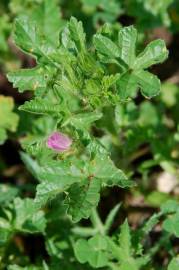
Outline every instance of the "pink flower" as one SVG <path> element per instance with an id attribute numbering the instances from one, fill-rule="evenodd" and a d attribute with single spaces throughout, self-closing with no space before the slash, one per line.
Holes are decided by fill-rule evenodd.
<path id="1" fill-rule="evenodd" d="M 59 132 L 55 132 L 53 133 L 48 137 L 47 144 L 48 147 L 59 152 L 62 152 L 69 149 L 70 145 L 72 144 L 72 140 L 67 136 L 66 135 Z"/>

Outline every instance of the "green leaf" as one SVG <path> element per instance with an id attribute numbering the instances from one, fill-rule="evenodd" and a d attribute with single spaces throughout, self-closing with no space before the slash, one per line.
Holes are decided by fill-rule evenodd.
<path id="1" fill-rule="evenodd" d="M 117 88 L 117 92 L 119 96 L 122 101 L 128 99 L 126 98 L 131 97 L 135 96 L 137 90 L 138 84 L 137 85 L 137 80 L 136 76 L 131 73 L 129 71 L 125 73 L 121 75 L 121 76 L 116 83 Z"/>
<path id="2" fill-rule="evenodd" d="M 21 110 L 33 113 L 40 114 L 52 115 L 57 114 L 60 112 L 61 108 L 61 106 L 56 104 L 53 104 L 49 99 L 45 99 L 38 97 L 35 98 L 35 99 L 28 101 L 27 101 L 22 105 L 19 108 L 19 110 Z"/>
<path id="3" fill-rule="evenodd" d="M 12 111 L 14 107 L 14 102 L 12 98 L 10 97 L 6 97 L 2 95 L 0 95 L 0 144 L 3 144 L 7 137 L 7 130 L 13 132 L 15 132 L 16 131 L 19 119 L 18 115 L 13 112 Z"/>
<path id="4" fill-rule="evenodd" d="M 87 174 L 87 170 L 85 162 L 83 160 L 79 160 L 74 158 L 75 159 L 70 160 L 54 161 L 55 160 L 50 161 L 44 166 L 41 167 L 41 170 L 39 176 L 43 181 L 52 182 L 58 179 L 59 179 L 66 177 L 70 177 L 68 178 L 73 180 L 72 181 L 76 179 L 81 179 L 82 181 Z M 77 180 L 78 183 L 79 180 Z"/>
<path id="5" fill-rule="evenodd" d="M 27 53 L 38 55 L 39 55 L 39 51 L 38 46 L 40 43 L 40 37 L 37 33 L 37 27 L 35 23 L 30 21 L 27 17 L 20 17 L 15 20 L 15 24 L 14 35 L 13 37 L 15 41 L 16 45 L 18 45 L 21 49 Z"/>
<path id="6" fill-rule="evenodd" d="M 179 258 L 177 257 L 175 258 L 173 258 L 169 264 L 167 270 L 178 270 L 179 268 Z"/>
<path id="7" fill-rule="evenodd" d="M 124 260 L 122 263 L 120 267 L 120 270 L 138 270 L 139 269 L 136 262 L 133 258 L 129 258 L 127 262 L 127 264 Z"/>
<path id="8" fill-rule="evenodd" d="M 9 72 L 7 76 L 9 81 L 13 83 L 13 87 L 18 89 L 20 93 L 23 93 L 24 91 L 31 90 L 35 91 L 38 88 L 46 88 L 47 86 L 47 79 L 46 81 L 47 73 L 42 66 L 38 66 L 37 67 L 29 69 L 22 69 L 17 71 L 11 72 Z"/>
<path id="9" fill-rule="evenodd" d="M 17 195 L 18 193 L 18 189 L 16 187 L 5 184 L 0 184 L 0 195 L 1 193 L 0 200 L 0 204 L 3 205 L 8 203 L 14 199 Z"/>
<path id="10" fill-rule="evenodd" d="M 175 213 L 175 212 L 179 211 L 179 203 L 175 200 L 168 200 L 168 201 L 162 204 L 161 209 L 162 213 L 165 214 Z"/>
<path id="11" fill-rule="evenodd" d="M 120 55 L 120 51 L 116 44 L 108 38 L 100 34 L 96 34 L 95 36 L 94 34 L 93 42 L 95 47 L 98 52 L 99 53 L 113 59 L 114 58 L 118 58 Z"/>
<path id="12" fill-rule="evenodd" d="M 76 242 L 74 247 L 76 259 L 77 258 L 81 264 L 82 263 L 88 262 L 92 267 L 97 268 L 103 267 L 107 265 L 108 263 L 108 259 L 106 251 L 107 249 L 107 242 L 105 237 L 98 234 L 97 235 L 89 239 L 88 241 L 81 239 Z"/>
<path id="13" fill-rule="evenodd" d="M 116 167 L 109 157 L 103 154 L 104 155 L 98 155 L 91 161 L 89 169 L 89 174 L 94 176 L 96 178 L 101 179 L 101 181 L 103 185 L 112 186 L 117 185 L 115 186 L 125 187 L 129 187 L 133 185 L 133 183 L 132 182 L 128 180 L 127 176 L 119 169 Z"/>
<path id="14" fill-rule="evenodd" d="M 31 129 L 30 127 L 31 132 L 26 135 L 26 137 L 21 140 L 21 143 L 24 149 L 31 155 L 35 156 L 41 160 L 39 161 L 43 163 L 44 158 L 47 161 L 51 155 L 52 154 L 51 150 L 46 147 L 44 147 L 48 136 L 56 129 L 56 119 L 46 115 L 37 118 L 33 118 L 33 124 Z"/>
<path id="15" fill-rule="evenodd" d="M 85 175 L 78 169 L 78 167 L 71 163 L 67 162 L 53 161 L 54 162 L 49 162 L 47 166 L 42 167 L 38 177 L 43 182 L 37 186 L 37 191 L 35 201 L 38 206 L 41 206 L 45 204 L 50 200 L 54 198 L 59 194 L 62 193 L 68 189 L 72 184 L 80 182 L 84 180 L 85 179 Z"/>
<path id="16" fill-rule="evenodd" d="M 20 152 L 20 156 L 22 160 L 25 165 L 27 170 L 36 178 L 38 179 L 38 175 L 40 174 L 41 170 L 41 168 L 37 161 L 31 158 L 29 154 L 28 156 L 28 154 L 24 152 Z"/>
<path id="17" fill-rule="evenodd" d="M 121 261 L 122 261 L 123 256 L 123 252 L 119 245 L 117 245 L 117 243 L 110 237 L 108 237 L 107 240 L 108 245 L 108 249 L 110 253 L 114 259 L 120 262 Z"/>
<path id="18" fill-rule="evenodd" d="M 54 199 L 57 195 L 64 192 L 69 189 L 69 188 L 72 184 L 77 182 L 81 180 L 80 179 L 72 177 L 72 178 L 63 176 L 65 177 L 58 179 L 58 177 L 55 181 L 51 182 L 44 182 L 40 184 L 37 186 L 35 202 L 38 207 L 42 207 L 44 205 L 50 200 Z"/>
<path id="19" fill-rule="evenodd" d="M 119 209 L 121 205 L 122 204 L 117 204 L 109 213 L 105 221 L 104 227 L 106 235 L 108 233 L 113 223 L 118 211 L 119 211 Z"/>
<path id="20" fill-rule="evenodd" d="M 90 79 L 88 80 L 86 80 L 85 85 L 84 93 L 88 95 L 99 95 L 100 89 L 100 84 L 98 80 Z"/>
<path id="21" fill-rule="evenodd" d="M 105 56 L 111 59 L 117 58 L 118 64 L 124 72 L 117 82 L 117 87 L 118 93 L 121 99 L 124 100 L 135 95 L 136 90 L 139 85 L 142 89 L 142 93 L 147 97 L 152 97 L 158 94 L 160 90 L 160 83 L 157 77 L 149 73 L 144 74 L 143 69 L 147 68 L 154 64 L 163 62 L 167 58 L 168 54 L 164 41 L 158 40 L 151 42 L 140 55 L 136 58 L 135 52 L 136 46 L 137 37 L 137 33 L 136 29 L 132 26 L 128 27 L 124 27 L 119 31 L 118 46 L 108 38 L 100 34 L 94 35 L 94 45 L 96 49 L 100 54 Z M 103 59 L 106 63 L 111 61 Z M 126 65 L 125 67 L 124 62 Z"/>
<path id="22" fill-rule="evenodd" d="M 120 74 L 118 73 L 114 75 L 113 74 L 111 75 L 107 75 L 103 76 L 101 83 L 103 87 L 103 89 L 106 89 L 104 90 L 108 89 L 116 83 L 120 77 Z"/>
<path id="23" fill-rule="evenodd" d="M 147 71 L 140 70 L 140 71 L 135 72 L 135 75 L 137 79 L 138 84 L 141 90 L 141 92 L 145 97 L 150 98 L 155 96 L 158 95 L 161 89 L 161 84 L 159 79 L 154 75 Z"/>
<path id="24" fill-rule="evenodd" d="M 68 192 L 68 195 L 65 201 L 65 202 L 68 206 L 68 214 L 73 217 L 72 218 L 74 222 L 78 222 L 79 221 L 83 218 L 87 218 L 90 216 L 92 209 L 96 207 L 98 204 L 100 198 L 100 194 L 99 194 L 101 187 L 101 183 L 99 179 L 93 179 L 89 179 L 85 180 L 85 183 L 81 184 L 76 184 L 72 185 Z"/>
<path id="25" fill-rule="evenodd" d="M 129 226 L 127 220 L 121 225 L 121 229 L 118 241 L 118 245 L 110 238 L 108 238 L 108 245 L 109 245 L 108 249 L 111 253 L 112 257 L 120 263 L 120 269 L 124 270 L 128 270 L 130 269 L 135 270 L 139 270 L 141 266 L 146 264 L 149 260 L 150 259 L 146 256 L 135 258 L 133 256 L 133 250 L 131 238 L 131 234 Z"/>
<path id="26" fill-rule="evenodd" d="M 58 41 L 60 29 L 61 29 L 64 23 L 60 17 L 61 17 L 60 11 L 56 1 L 46 0 L 44 0 L 40 6 L 34 10 L 32 15 L 34 20 L 38 22 L 38 26 L 41 32 L 42 32 L 46 39 L 50 41 L 55 46 L 57 46 L 59 41 Z"/>
<path id="27" fill-rule="evenodd" d="M 72 17 L 71 18 L 68 24 L 68 28 L 70 32 L 71 39 L 74 41 L 79 52 L 82 51 L 83 53 L 86 49 L 85 50 L 86 45 L 85 47 L 86 40 L 85 36 L 86 36 L 84 32 L 82 22 L 80 21 L 78 22 L 76 18 Z"/>
<path id="28" fill-rule="evenodd" d="M 11 236 L 11 228 L 10 223 L 9 223 L 6 221 L 2 219 L 0 219 L 0 246 L 1 248 L 5 246 L 10 238 Z M 5 225 L 2 223 L 7 223 L 6 227 L 2 227 Z"/>
<path id="29" fill-rule="evenodd" d="M 122 28 L 119 32 L 118 39 L 118 44 L 120 51 L 120 57 L 129 67 L 132 66 L 135 60 L 135 53 L 137 37 L 137 30 L 132 26 L 128 26 L 130 27 L 126 27 Z"/>
<path id="30" fill-rule="evenodd" d="M 118 255 L 120 259 L 121 264 L 120 265 L 120 269 L 123 270 L 130 270 L 128 269 L 135 270 L 139 270 L 139 268 L 137 265 L 137 260 L 132 257 L 132 246 L 130 229 L 128 224 L 127 220 L 121 225 L 121 229 L 118 242 L 119 242 L 120 248 Z"/>
<path id="31" fill-rule="evenodd" d="M 159 221 L 162 214 L 161 213 L 157 213 L 156 215 L 156 213 L 152 215 L 147 221 L 144 225 L 142 229 L 142 231 L 144 235 L 148 234 Z"/>
<path id="32" fill-rule="evenodd" d="M 134 184 L 130 181 L 129 181 L 123 172 L 117 168 L 115 166 L 108 156 L 99 157 L 99 156 L 90 161 L 82 161 L 75 159 L 63 161 L 55 161 L 49 162 L 46 166 L 42 166 L 37 178 L 44 182 L 37 186 L 37 191 L 35 201 L 40 207 L 45 204 L 59 194 L 65 192 L 67 195 L 65 203 L 69 205 L 69 213 L 72 217 L 75 222 L 80 220 L 82 218 L 88 218 L 90 215 L 93 208 L 97 206 L 100 197 L 99 194 L 102 185 L 106 185 L 110 186 L 115 185 L 123 187 L 127 187 Z"/>
<path id="33" fill-rule="evenodd" d="M 33 200 L 28 198 L 27 198 L 23 200 L 19 198 L 16 198 L 14 201 L 15 216 L 14 225 L 15 230 L 20 231 L 22 231 L 30 233 L 44 232 L 46 226 L 46 222 L 43 211 L 38 210 Z"/>
<path id="34" fill-rule="evenodd" d="M 138 121 L 138 123 L 140 127 L 155 126 L 159 125 L 160 121 L 160 120 L 157 109 L 156 108 L 150 101 L 145 101 L 140 104 L 140 111 Z M 148 117 L 149 115 L 150 113 L 150 118 Z"/>
<path id="35" fill-rule="evenodd" d="M 16 44 L 18 46 L 25 52 L 32 55 L 36 56 L 39 59 L 44 58 L 48 63 L 49 61 L 53 64 L 53 60 L 51 60 L 49 56 L 55 53 L 55 48 L 50 44 L 46 41 L 46 43 L 43 42 L 43 39 L 41 35 L 40 36 L 40 31 L 37 26 L 35 22 L 30 20 L 28 17 L 20 17 L 15 20 L 15 27 L 13 37 Z"/>
<path id="36" fill-rule="evenodd" d="M 107 248 L 107 242 L 105 237 L 98 234 L 97 235 L 88 240 L 89 245 L 96 251 L 92 253 L 89 259 L 89 262 L 92 267 L 104 267 L 108 262 L 108 258 L 106 252 L 105 252 Z"/>
<path id="37" fill-rule="evenodd" d="M 163 229 L 170 233 L 175 235 L 175 236 L 179 238 L 179 212 L 175 214 L 168 217 L 163 223 Z"/>
<path id="38" fill-rule="evenodd" d="M 75 244 L 74 249 L 76 258 L 77 258 L 79 262 L 83 264 L 87 262 L 88 261 L 87 258 L 87 254 L 90 254 L 92 251 L 92 247 L 91 249 L 87 241 L 83 239 L 79 239 Z"/>
<path id="39" fill-rule="evenodd" d="M 89 128 L 92 123 L 96 121 L 102 117 L 102 113 L 96 112 L 90 112 L 88 113 L 81 113 L 74 115 L 73 115 L 67 119 L 63 125 L 64 126 L 68 124 L 74 125 L 73 126 L 77 129 L 85 129 L 85 130 Z"/>
<path id="40" fill-rule="evenodd" d="M 168 56 L 168 52 L 166 48 L 165 43 L 164 41 L 159 39 L 160 40 L 151 41 L 153 42 L 149 43 L 142 53 L 137 56 L 137 58 L 134 63 L 133 68 L 136 69 L 145 69 L 155 64 L 161 63 L 165 61 L 166 60 Z"/>
<path id="41" fill-rule="evenodd" d="M 178 90 L 178 86 L 177 85 L 172 83 L 173 82 L 165 82 L 163 83 L 162 84 L 161 95 L 161 99 L 163 103 L 164 103 L 167 108 L 170 108 L 176 105 L 177 101 L 177 98 L 176 98 Z"/>
<path id="42" fill-rule="evenodd" d="M 131 239 L 130 230 L 127 220 L 121 225 L 121 231 L 119 237 L 119 241 L 120 247 L 121 247 L 123 251 L 123 255 L 126 259 L 130 257 L 131 253 Z"/>

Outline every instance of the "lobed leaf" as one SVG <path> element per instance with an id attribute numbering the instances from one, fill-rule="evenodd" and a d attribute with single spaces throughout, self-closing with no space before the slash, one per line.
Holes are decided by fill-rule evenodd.
<path id="1" fill-rule="evenodd" d="M 58 40 L 59 36 L 60 29 L 61 29 L 64 23 L 61 18 L 61 16 L 59 8 L 57 4 L 57 1 L 45 0 L 44 0 L 38 8 L 35 9 L 32 15 L 34 20 L 37 22 L 38 22 L 38 26 L 40 30 L 43 34 L 47 40 L 48 40 L 55 46 L 57 46 L 59 42 Z"/>
<path id="2" fill-rule="evenodd" d="M 89 169 L 89 174 L 94 176 L 96 178 L 100 179 L 103 185 L 112 186 L 117 185 L 115 186 L 125 187 L 129 187 L 133 185 L 132 181 L 129 181 L 127 177 L 121 170 L 116 167 L 109 157 L 104 154 L 102 155 L 98 155 L 91 161 Z"/>
<path id="3" fill-rule="evenodd" d="M 91 238 L 87 241 L 83 239 L 79 239 L 75 244 L 74 251 L 75 249 L 75 255 L 79 261 L 79 262 L 84 263 L 88 262 L 92 267 L 97 268 L 107 266 L 108 262 L 108 258 L 106 250 L 107 250 L 107 242 L 105 237 L 100 235 L 97 235 Z"/>
<path id="4" fill-rule="evenodd" d="M 88 218 L 91 214 L 92 209 L 96 207 L 98 204 L 100 198 L 100 194 L 99 194 L 101 187 L 101 183 L 99 179 L 86 179 L 83 184 L 72 185 L 68 192 L 68 195 L 64 203 L 68 205 L 68 213 L 72 218 L 73 221 L 76 222 L 80 221 L 83 218 Z"/>
<path id="5" fill-rule="evenodd" d="M 160 81 L 157 76 L 154 75 L 147 71 L 144 71 L 142 70 L 135 73 L 136 79 L 137 77 L 138 84 L 141 90 L 141 92 L 145 97 L 150 98 L 155 96 L 158 95 L 161 89 L 161 85 Z"/>
<path id="6" fill-rule="evenodd" d="M 108 56 L 110 58 L 118 58 L 120 55 L 120 51 L 116 44 L 108 38 L 100 34 L 96 34 L 95 36 L 94 34 L 93 42 L 95 47 L 98 52 L 99 53 L 103 55 Z"/>
<path id="7" fill-rule="evenodd" d="M 58 194 L 62 193 L 70 188 L 71 185 L 75 183 L 81 182 L 85 179 L 85 175 L 74 165 L 70 163 L 66 162 L 54 161 L 53 162 L 49 162 L 47 166 L 41 167 L 40 173 L 38 174 L 38 178 L 43 182 L 37 186 L 37 191 L 35 201 L 37 205 L 41 207 L 43 205 L 44 205 L 50 200 L 54 199 Z"/>
<path id="8" fill-rule="evenodd" d="M 133 68 L 136 69 L 145 69 L 155 64 L 161 63 L 165 61 L 166 60 L 168 56 L 168 52 L 164 41 L 159 39 L 160 40 L 151 41 L 153 42 L 149 43 L 142 53 L 138 55 L 134 63 Z"/>
<path id="9" fill-rule="evenodd" d="M 43 67 L 39 66 L 37 66 L 37 67 L 29 69 L 22 69 L 18 71 L 10 72 L 9 72 L 7 76 L 9 81 L 13 83 L 13 87 L 18 88 L 19 92 L 22 93 L 25 91 L 29 90 L 33 90 L 34 91 L 38 88 L 46 88 L 47 86 L 47 82 L 46 77 L 47 75 Z"/>
<path id="10" fill-rule="evenodd" d="M 92 123 L 98 120 L 102 117 L 102 113 L 96 112 L 90 112 L 88 113 L 81 113 L 74 115 L 73 115 L 67 119 L 63 125 L 70 124 L 76 128 L 77 129 L 85 129 L 85 130 L 89 128 Z"/>
<path id="11" fill-rule="evenodd" d="M 127 99 L 128 97 L 132 97 L 136 95 L 137 87 L 138 87 L 138 83 L 137 79 L 135 75 L 128 71 L 127 72 L 122 74 L 119 78 L 116 83 L 117 91 L 117 92 L 119 96 L 122 101 Z"/>
<path id="12" fill-rule="evenodd" d="M 40 43 L 40 37 L 37 33 L 37 27 L 35 23 L 29 21 L 28 17 L 20 17 L 15 20 L 15 26 L 14 24 L 15 30 L 14 28 L 14 33 L 13 37 L 16 44 L 18 46 L 24 51 L 27 53 L 33 54 L 38 56 L 39 54 L 39 49 L 38 47 Z"/>
<path id="13" fill-rule="evenodd" d="M 46 226 L 46 222 L 43 211 L 37 209 L 37 208 L 33 200 L 28 198 L 27 198 L 23 200 L 19 198 L 16 198 L 14 201 L 15 218 L 14 222 L 14 226 L 15 230 L 19 231 L 30 232 L 28 233 L 44 232 Z"/>
<path id="14" fill-rule="evenodd" d="M 38 97 L 32 100 L 28 101 L 27 101 L 22 105 L 19 108 L 19 110 L 21 110 L 33 113 L 40 114 L 50 114 L 50 115 L 54 114 L 58 114 L 61 110 L 61 106 L 57 104 L 53 104 L 50 100 Z"/>
<path id="15" fill-rule="evenodd" d="M 16 44 L 19 47 L 25 52 L 34 56 L 40 61 L 41 59 L 42 63 L 44 61 L 54 63 L 50 56 L 54 54 L 55 54 L 55 47 L 46 40 L 45 44 L 42 35 L 41 35 L 36 23 L 32 20 L 31 20 L 27 17 L 21 16 L 23 17 L 20 17 L 15 20 L 14 31 L 13 37 Z"/>
<path id="16" fill-rule="evenodd" d="M 118 39 L 118 44 L 120 52 L 120 58 L 130 67 L 132 66 L 134 62 L 136 57 L 135 52 L 136 48 L 137 36 L 137 30 L 132 26 L 128 26 L 130 27 L 126 27 L 122 28 L 119 32 Z"/>

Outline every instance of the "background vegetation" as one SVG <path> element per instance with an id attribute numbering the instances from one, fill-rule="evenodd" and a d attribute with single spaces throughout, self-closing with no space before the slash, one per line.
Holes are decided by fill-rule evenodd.
<path id="1" fill-rule="evenodd" d="M 0 0 L 0 187 L 0 269 L 17 270 L 65 269 L 74 270 L 99 268 L 117 270 L 179 270 L 179 265 L 179 161 L 179 49 L 179 0 L 89 0 L 63 1 L 57 0 Z M 69 151 L 58 153 L 47 147 L 46 142 L 49 136 L 56 130 L 63 132 L 74 140 Z"/>

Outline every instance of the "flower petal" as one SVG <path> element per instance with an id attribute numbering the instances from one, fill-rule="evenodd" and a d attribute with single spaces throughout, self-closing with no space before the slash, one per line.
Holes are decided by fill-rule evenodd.
<path id="1" fill-rule="evenodd" d="M 72 140 L 66 135 L 62 133 L 58 132 L 55 132 L 51 134 L 48 138 L 47 142 L 47 146 L 52 149 L 60 152 L 68 150 L 72 143 Z"/>

